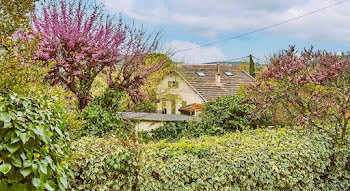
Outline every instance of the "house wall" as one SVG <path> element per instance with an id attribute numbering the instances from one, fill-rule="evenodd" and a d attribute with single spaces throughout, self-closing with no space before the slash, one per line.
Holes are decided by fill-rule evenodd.
<path id="1" fill-rule="evenodd" d="M 204 100 L 197 94 L 197 92 L 192 89 L 180 76 L 176 75 L 170 75 L 165 78 L 157 87 L 159 98 L 163 98 L 168 99 L 176 95 L 176 101 L 175 99 L 176 105 L 175 114 L 181 114 L 178 110 L 182 105 L 182 101 L 185 101 L 187 106 L 188 105 L 194 103 L 204 104 Z M 170 100 L 167 100 L 165 106 L 166 104 L 166 110 L 167 110 L 166 114 L 172 114 L 172 105 Z M 168 83 L 170 81 L 174 81 L 178 82 L 178 87 L 176 88 L 169 88 Z M 157 110 L 159 113 L 164 109 L 163 106 L 162 102 L 161 102 L 157 104 Z"/>
<path id="2" fill-rule="evenodd" d="M 150 131 L 150 130 L 158 128 L 163 125 L 163 122 L 149 121 L 141 121 L 136 124 L 135 129 L 137 131 Z"/>

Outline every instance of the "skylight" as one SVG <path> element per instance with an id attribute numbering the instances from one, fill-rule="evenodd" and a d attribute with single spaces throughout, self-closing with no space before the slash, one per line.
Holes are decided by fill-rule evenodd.
<path id="1" fill-rule="evenodd" d="M 206 76 L 204 72 L 196 72 L 197 75 L 201 77 L 202 77 Z"/>
<path id="2" fill-rule="evenodd" d="M 228 76 L 234 76 L 232 75 L 234 74 L 229 71 L 224 71 L 224 73 Z"/>

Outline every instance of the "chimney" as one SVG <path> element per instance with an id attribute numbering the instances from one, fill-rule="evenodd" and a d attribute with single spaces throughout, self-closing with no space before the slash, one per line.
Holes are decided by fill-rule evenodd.
<path id="1" fill-rule="evenodd" d="M 221 85 L 221 80 L 220 71 L 219 64 L 217 64 L 216 67 L 216 71 L 215 80 L 216 86 L 221 86 L 222 84 Z"/>

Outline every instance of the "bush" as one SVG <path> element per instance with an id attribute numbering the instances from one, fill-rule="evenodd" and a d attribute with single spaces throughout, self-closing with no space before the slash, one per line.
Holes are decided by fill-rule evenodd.
<path id="1" fill-rule="evenodd" d="M 10 93 L 0 98 L 0 133 L 1 137 L 0 148 L 0 159 L 1 163 L 0 168 L 0 190 L 37 190 L 41 190 L 45 189 L 50 190 L 64 190 L 69 187 L 68 180 L 69 173 L 68 164 L 62 159 L 66 153 L 67 144 L 70 140 L 68 134 L 67 127 L 62 121 L 59 105 L 56 105 L 54 100 L 46 98 L 26 98 Z"/>
<path id="2" fill-rule="evenodd" d="M 176 143 L 161 142 L 147 145 L 147 148 L 143 155 L 143 162 L 138 175 L 138 190 L 256 190 L 350 190 L 350 144 L 349 139 L 344 147 L 334 149 L 332 139 L 325 133 L 308 134 L 303 131 L 299 132 L 295 129 L 282 129 L 272 130 L 251 130 L 229 134 L 219 137 L 210 137 L 206 136 L 193 140 L 183 139 Z"/>
<path id="3" fill-rule="evenodd" d="M 131 134 L 133 127 L 132 123 L 128 124 L 119 116 L 117 112 L 119 111 L 120 107 L 120 99 L 123 97 L 124 93 L 120 92 L 111 89 L 107 89 L 104 94 L 98 97 L 85 108 L 82 113 L 81 117 L 85 122 L 84 127 L 79 131 L 80 136 L 91 135 L 102 137 L 102 136 L 114 134 L 120 137 L 127 137 Z"/>
<path id="4" fill-rule="evenodd" d="M 253 105 L 242 102 L 242 99 L 234 95 L 230 95 L 232 96 L 222 97 L 218 98 L 217 100 L 208 102 L 205 106 L 205 110 L 202 116 L 202 124 L 205 129 L 220 128 L 228 132 L 236 131 L 237 130 L 241 130 L 245 127 L 251 125 L 250 115 L 252 114 Z"/>
<path id="5" fill-rule="evenodd" d="M 113 136 L 103 138 L 90 136 L 88 137 L 84 137 L 79 140 L 72 143 L 72 154 L 71 158 L 72 168 L 74 172 L 74 178 L 72 184 L 73 190 L 131 190 L 137 183 L 136 175 L 138 166 L 137 155 L 138 149 L 133 145 L 126 147 L 119 141 L 117 137 Z"/>
<path id="6" fill-rule="evenodd" d="M 184 137 L 190 138 L 191 137 L 198 137 L 205 134 L 205 130 L 204 132 L 203 129 L 199 128 L 199 123 L 194 121 L 187 121 L 183 122 L 170 122 L 166 123 L 160 127 L 155 129 L 153 129 L 150 131 L 142 131 L 138 133 L 140 139 L 145 142 L 154 141 L 158 141 L 163 139 L 167 139 L 172 141 L 176 141 Z"/>

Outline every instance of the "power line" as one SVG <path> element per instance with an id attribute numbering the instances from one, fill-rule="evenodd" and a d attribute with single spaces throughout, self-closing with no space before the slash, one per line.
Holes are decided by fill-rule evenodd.
<path id="1" fill-rule="evenodd" d="M 239 57 L 235 58 L 227 59 L 229 60 L 216 61 L 204 63 L 204 64 L 219 63 L 229 62 L 232 61 L 239 60 L 243 61 L 241 59 L 250 57 L 249 56 L 249 55 L 247 56 Z"/>
<path id="2" fill-rule="evenodd" d="M 344 3 L 350 0 L 344 0 L 337 3 L 321 8 L 307 13 L 290 19 L 286 20 L 282 22 L 271 25 L 255 30 L 245 33 L 235 36 L 234 36 L 221 40 L 210 43 L 200 45 L 194 48 L 185 49 L 177 51 L 174 54 L 191 50 L 200 48 L 201 47 L 205 47 L 209 46 L 223 42 L 234 39 L 238 38 L 255 33 L 272 28 L 277 26 L 282 25 L 287 23 L 304 17 L 309 15 L 317 13 L 330 8 Z"/>

